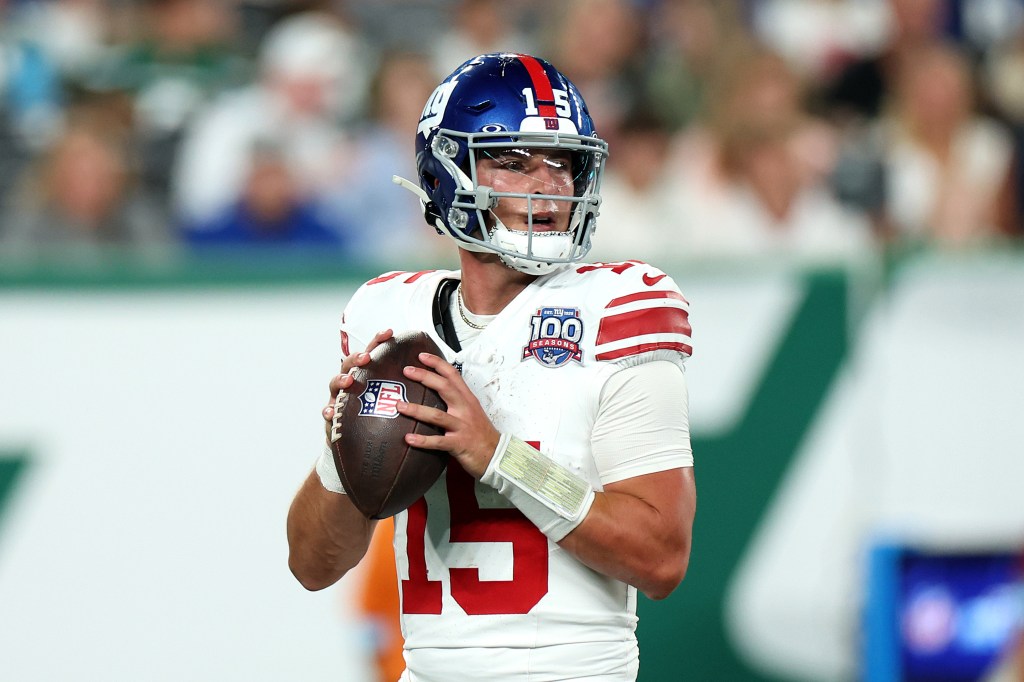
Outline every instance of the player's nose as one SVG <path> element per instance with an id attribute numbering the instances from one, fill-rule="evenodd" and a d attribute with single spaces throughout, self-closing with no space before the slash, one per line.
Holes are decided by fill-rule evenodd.
<path id="1" fill-rule="evenodd" d="M 567 183 L 564 178 L 564 173 L 555 169 L 550 168 L 545 164 L 540 164 L 529 174 L 530 182 L 530 188 L 529 193 L 536 194 L 564 194 Z"/>

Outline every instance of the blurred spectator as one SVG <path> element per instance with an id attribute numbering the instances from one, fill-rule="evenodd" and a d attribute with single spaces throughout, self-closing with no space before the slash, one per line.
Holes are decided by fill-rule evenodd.
<path id="1" fill-rule="evenodd" d="M 552 31 L 546 38 L 553 52 L 551 59 L 587 96 L 587 104 L 594 119 L 601 122 L 600 134 L 614 150 L 617 129 L 643 84 L 636 66 L 642 53 L 643 26 L 641 13 L 637 5 L 629 0 L 574 0 L 568 3 L 560 20 L 547 27 Z"/>
<path id="2" fill-rule="evenodd" d="M 261 46 L 259 79 L 248 87 L 227 93 L 209 106 L 187 130 L 173 177 L 172 191 L 175 211 L 185 230 L 207 225 L 240 199 L 249 170 L 250 151 L 262 144 L 278 148 L 300 195 L 318 206 L 345 175 L 351 144 L 346 129 L 349 121 L 359 114 L 364 95 L 367 52 L 355 35 L 332 15 L 316 12 L 305 12 L 285 18 L 272 29 Z"/>
<path id="3" fill-rule="evenodd" d="M 111 26 L 116 3 L 105 0 L 35 0 L 15 3 L 10 16 L 11 30 L 22 40 L 37 46 L 55 66 L 65 83 L 79 83 L 94 72 L 106 53 L 108 40 L 111 36 Z"/>
<path id="4" fill-rule="evenodd" d="M 31 0 L 5 4 L 0 42 L 0 208 L 9 222 L 0 231 L 9 244 L 23 222 L 11 202 L 27 196 L 13 187 L 51 161 L 50 147 L 62 139 L 67 108 L 102 93 L 116 124 L 128 185 L 156 217 L 169 210 L 190 243 L 324 239 L 363 259 L 438 258 L 414 198 L 391 184 L 391 174 L 414 176 L 405 154 L 407 122 L 420 114 L 433 76 L 482 51 L 547 51 L 585 92 L 612 150 L 594 256 L 610 261 L 618 253 L 659 261 L 679 255 L 859 250 L 866 245 L 859 233 L 866 213 L 881 234 L 957 243 L 1022 230 L 1024 167 L 1024 0 L 578 0 L 554 5 L 537 0 L 381 0 L 365 3 L 312 0 Z M 732 62 L 751 29 L 771 45 L 778 68 Z M 941 36 L 955 36 L 976 51 L 956 56 L 959 66 L 925 55 Z M 975 80 L 966 63 L 977 57 L 984 80 Z M 371 244 L 370 235 L 388 234 L 388 244 Z M 977 114 L 983 111 L 1009 124 L 1004 127 Z M 834 130 L 807 112 L 825 113 Z"/>
<path id="5" fill-rule="evenodd" d="M 751 23 L 756 34 L 777 52 L 805 79 L 815 82 L 834 77 L 836 71 L 851 61 L 877 54 L 886 44 L 891 16 L 888 0 L 758 0 L 751 3 Z"/>
<path id="6" fill-rule="evenodd" d="M 615 152 L 610 158 L 601 188 L 602 202 L 590 259 L 605 262 L 638 259 L 663 267 L 667 260 L 687 255 L 685 248 L 689 241 L 684 235 L 688 227 L 683 223 L 682 206 L 679 197 L 680 181 L 669 162 L 672 137 L 666 124 L 646 107 L 638 106 L 622 123 Z"/>
<path id="7" fill-rule="evenodd" d="M 466 60 L 480 54 L 496 52 L 512 52 L 533 54 L 535 46 L 531 38 L 518 30 L 518 20 L 514 4 L 497 0 L 458 0 L 452 13 L 455 20 L 433 43 L 432 49 L 434 69 L 437 73 L 449 73 Z"/>
<path id="8" fill-rule="evenodd" d="M 199 224 L 187 232 L 188 241 L 197 246 L 239 246 L 248 245 L 301 246 L 329 246 L 342 247 L 345 242 L 341 233 L 327 217 L 323 209 L 302 196 L 280 151 L 271 145 L 258 144 L 252 151 L 248 166 L 248 173 L 239 199 L 222 214 L 217 216 L 207 224 Z"/>
<path id="9" fill-rule="evenodd" d="M 887 36 L 878 52 L 854 60 L 841 69 L 826 87 L 825 104 L 835 117 L 844 123 L 851 119 L 873 119 L 880 115 L 893 86 L 893 81 L 900 70 L 903 57 L 922 44 L 928 44 L 943 36 L 949 17 L 950 5 L 948 0 L 888 0 L 890 15 L 890 25 Z"/>
<path id="10" fill-rule="evenodd" d="M 735 56 L 725 61 L 711 98 L 706 129 L 691 131 L 683 146 L 684 185 L 680 200 L 686 215 L 689 252 L 706 256 L 750 256 L 772 254 L 817 259 L 841 258 L 864 253 L 872 246 L 870 225 L 864 216 L 847 210 L 834 199 L 826 182 L 835 158 L 834 132 L 823 122 L 810 116 L 803 103 L 800 81 L 780 56 L 764 48 L 754 47 L 739 50 Z"/>
<path id="11" fill-rule="evenodd" d="M 66 130 L 51 148 L 42 156 L 24 179 L 17 202 L 5 217 L 1 239 L 6 255 L 30 259 L 55 248 L 84 262 L 101 258 L 108 247 L 129 247 L 139 256 L 148 250 L 158 253 L 167 245 L 167 231 L 160 212 L 140 188 L 132 174 L 125 129 L 101 108 L 85 108 L 71 113 Z"/>
<path id="12" fill-rule="evenodd" d="M 955 244 L 1016 231 L 1017 209 L 1013 189 L 1014 143 L 1007 131 L 993 120 L 977 114 L 973 98 L 971 74 L 966 57 L 955 47 L 944 44 L 931 44 L 908 51 L 896 78 L 892 109 L 881 122 L 882 155 L 886 176 L 887 216 L 895 235 Z"/>
<path id="13" fill-rule="evenodd" d="M 1024 29 L 1021 29 L 1015 36 L 998 46 L 986 56 L 980 81 L 990 99 L 991 103 L 1002 116 L 1016 125 L 1024 125 Z"/>
<path id="14" fill-rule="evenodd" d="M 0 202 L 6 198 L 12 184 L 32 158 L 46 149 L 60 135 L 67 98 L 64 85 L 71 74 L 92 64 L 100 49 L 98 3 L 92 0 L 50 0 L 46 2 L 0 3 L 4 24 L 0 33 Z"/>
<path id="15" fill-rule="evenodd" d="M 433 47 L 433 42 L 454 22 L 451 12 L 456 0 L 375 0 L 368 2 L 361 0 L 334 0 L 333 6 L 343 6 L 343 14 L 360 27 L 362 35 L 376 48 L 382 51 L 405 50 L 429 54 Z M 454 70 L 454 65 L 444 71 Z"/>
<path id="16" fill-rule="evenodd" d="M 439 79 L 423 55 L 399 52 L 383 56 L 369 88 L 369 122 L 353 139 L 346 173 L 333 189 L 329 202 L 332 211 L 349 230 L 348 241 L 351 253 L 360 258 L 378 263 L 432 260 L 451 257 L 445 241 L 424 220 L 419 200 L 393 183 L 392 176 L 398 175 L 412 180 L 416 178 L 415 162 L 409 152 L 418 120 Z"/>
<path id="17" fill-rule="evenodd" d="M 142 181 L 162 200 L 168 195 L 171 173 L 183 131 L 200 108 L 218 93 L 246 82 L 249 77 L 248 63 L 237 53 L 235 15 L 227 0 L 143 0 L 136 16 L 135 35 L 126 37 L 127 42 L 113 49 L 101 68 L 83 82 L 85 87 L 102 92 L 123 92 L 130 96 L 140 152 Z"/>
<path id="18" fill-rule="evenodd" d="M 716 3 L 711 0 L 665 0 L 656 6 L 649 19 L 653 39 L 650 62 L 644 82 L 644 97 L 673 130 L 678 130 L 695 121 L 702 113 L 710 80 L 724 45 L 732 44 L 743 29 L 734 3 Z"/>
<path id="19" fill-rule="evenodd" d="M 1024 232 L 1024 220 L 1020 215 L 1024 207 L 1024 163 L 1020 163 L 1024 156 L 1024 27 L 1018 27 L 1008 40 L 996 46 L 986 54 L 980 81 L 994 114 L 1006 122 L 1014 140 L 1015 153 L 1014 186 L 1014 199 L 1018 215 L 1015 227 L 1018 235 Z"/>
<path id="20" fill-rule="evenodd" d="M 0 209 L 7 203 L 13 183 L 34 155 L 51 143 L 60 130 L 63 103 L 58 76 L 54 65 L 39 48 L 30 44 L 5 41 L 0 43 Z"/>
<path id="21" fill-rule="evenodd" d="M 60 129 L 64 100 L 59 65 L 30 32 L 18 25 L 4 33 L 0 42 L 0 89 L 3 95 L 2 104 L 11 135 L 27 150 L 38 153 L 54 140 Z"/>
<path id="22" fill-rule="evenodd" d="M 986 53 L 992 49 L 1013 39 L 1024 25 L 1024 0 L 953 0 L 959 10 L 959 23 L 963 42 L 979 53 Z"/>

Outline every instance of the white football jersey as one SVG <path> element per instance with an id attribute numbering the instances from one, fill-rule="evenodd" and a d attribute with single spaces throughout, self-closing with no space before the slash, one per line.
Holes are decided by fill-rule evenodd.
<path id="1" fill-rule="evenodd" d="M 407 666 L 403 680 L 438 682 L 514 679 L 534 680 L 635 680 L 638 666 L 635 588 L 591 570 L 546 537 L 506 499 L 453 464 L 423 498 L 395 518 L 395 538 Z M 677 454 L 653 456 L 598 470 L 590 450 L 590 437 L 597 413 L 601 390 L 607 379 L 624 367 L 656 359 L 670 359 L 681 364 L 691 353 L 688 305 L 671 278 L 647 264 L 631 261 L 624 263 L 568 266 L 534 280 L 468 345 L 456 353 L 436 331 L 433 313 L 437 291 L 443 280 L 460 278 L 457 271 L 391 272 L 364 284 L 352 298 L 341 321 L 344 351 L 362 351 L 377 331 L 425 330 L 458 368 L 498 430 L 516 435 L 586 480 L 597 490 L 610 482 L 690 464 Z"/>

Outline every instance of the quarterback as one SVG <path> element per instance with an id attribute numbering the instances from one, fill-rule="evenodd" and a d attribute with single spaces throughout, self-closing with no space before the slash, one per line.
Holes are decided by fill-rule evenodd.
<path id="1" fill-rule="evenodd" d="M 368 352 L 400 330 L 424 330 L 436 341 L 444 356 L 422 355 L 423 368 L 406 367 L 405 376 L 439 392 L 448 411 L 400 402 L 399 412 L 442 428 L 444 436 L 406 435 L 409 445 L 451 453 L 447 471 L 421 499 L 395 517 L 395 541 L 406 665 L 403 682 L 522 680 L 634 681 L 640 664 L 635 634 L 637 589 L 653 599 L 665 598 L 680 584 L 688 566 L 696 501 L 684 365 L 691 352 L 688 304 L 670 276 L 642 262 L 585 263 L 600 207 L 600 184 L 607 153 L 577 88 L 548 62 L 523 54 L 490 54 L 467 61 L 440 84 L 424 108 L 416 133 L 417 182 L 395 179 L 420 197 L 428 224 L 459 246 L 459 271 L 388 272 L 364 284 L 349 301 L 342 318 L 343 371 L 330 381 L 331 401 L 353 384 L 347 372 L 368 362 Z M 289 566 L 302 585 L 314 591 L 333 584 L 363 558 L 376 526 L 350 503 L 327 451 L 297 493 L 288 515 Z"/>

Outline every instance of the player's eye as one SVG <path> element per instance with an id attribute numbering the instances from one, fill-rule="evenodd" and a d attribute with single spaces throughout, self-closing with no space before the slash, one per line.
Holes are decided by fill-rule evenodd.
<path id="1" fill-rule="evenodd" d="M 502 154 L 494 158 L 500 168 L 515 172 L 526 172 L 526 161 L 521 155 L 509 154 Z"/>

